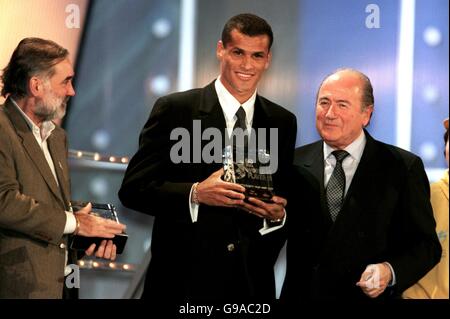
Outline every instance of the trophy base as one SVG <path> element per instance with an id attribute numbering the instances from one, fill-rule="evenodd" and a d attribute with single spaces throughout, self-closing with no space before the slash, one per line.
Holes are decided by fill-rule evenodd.
<path id="1" fill-rule="evenodd" d="M 245 194 L 247 200 L 250 196 L 269 203 L 272 202 L 272 197 L 274 196 L 272 179 L 272 175 L 262 174 L 259 173 L 259 167 L 257 164 L 246 161 L 244 162 L 224 164 L 224 169 L 225 175 L 221 178 L 225 181 L 239 184 L 245 187 Z"/>
<path id="2" fill-rule="evenodd" d="M 87 250 L 95 242 L 97 249 L 103 240 L 112 240 L 115 245 L 117 249 L 115 254 L 121 254 L 123 251 L 128 238 L 128 234 L 118 234 L 114 238 L 106 239 L 108 238 L 94 237 L 73 236 L 70 244 L 70 248 L 76 250 Z"/>
<path id="3" fill-rule="evenodd" d="M 269 203 L 273 203 L 272 198 L 274 194 L 271 189 L 266 188 L 262 187 L 258 187 L 253 185 L 243 183 L 239 184 L 246 188 L 246 190 L 244 194 L 246 198 L 246 201 L 249 197 L 253 197 L 265 202 Z"/>
<path id="4" fill-rule="evenodd" d="M 120 255 L 123 251 L 126 244 L 128 237 L 127 233 L 116 234 L 114 238 L 89 237 L 79 236 L 76 235 L 72 237 L 70 244 L 70 248 L 76 250 L 87 250 L 91 245 L 91 244 L 95 243 L 97 248 L 103 240 L 112 240 L 116 247 L 116 253 Z M 116 211 L 114 205 L 110 204 L 91 203 L 92 205 L 92 210 L 90 214 L 98 217 L 112 220 L 116 222 L 119 222 Z M 74 201 L 71 202 L 73 211 L 77 211 L 87 205 L 88 202 Z"/>

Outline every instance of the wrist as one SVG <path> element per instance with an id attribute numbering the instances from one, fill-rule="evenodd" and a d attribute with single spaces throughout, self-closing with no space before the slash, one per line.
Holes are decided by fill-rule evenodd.
<path id="1" fill-rule="evenodd" d="M 387 262 L 383 262 L 382 265 L 386 268 L 389 275 L 389 277 L 388 284 L 391 285 L 393 280 L 393 274 L 389 263 Z"/>
<path id="2" fill-rule="evenodd" d="M 198 187 L 199 183 L 197 182 L 193 184 L 192 189 L 192 195 L 191 200 L 193 204 L 199 205 L 200 203 L 198 197 Z"/>
<path id="3" fill-rule="evenodd" d="M 76 225 L 75 229 L 73 233 L 73 235 L 77 235 L 79 232 L 80 227 L 80 223 L 79 219 L 75 213 L 74 216 L 76 221 Z"/>
<path id="4" fill-rule="evenodd" d="M 283 218 L 280 218 L 276 219 L 266 219 L 266 221 L 269 227 L 272 227 L 281 225 L 283 221 Z"/>
<path id="5" fill-rule="evenodd" d="M 266 221 L 269 227 L 271 227 L 278 226 L 282 224 L 285 216 L 285 213 L 283 213 L 283 216 L 279 218 L 270 219 L 266 218 Z"/>

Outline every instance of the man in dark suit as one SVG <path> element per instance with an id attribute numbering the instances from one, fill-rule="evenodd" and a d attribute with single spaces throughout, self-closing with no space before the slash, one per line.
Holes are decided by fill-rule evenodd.
<path id="1" fill-rule="evenodd" d="M 74 72 L 68 57 L 68 51 L 52 41 L 36 38 L 26 38 L 19 43 L 2 75 L 2 95 L 7 97 L 5 104 L 0 107 L 0 298 L 62 298 L 65 278 L 72 271 L 68 264 L 76 262 L 74 252 L 68 250 L 69 235 L 74 234 L 89 237 L 96 236 L 110 238 L 124 230 L 124 225 L 89 215 L 91 208 L 90 203 L 76 214 L 71 211 L 70 202 L 70 184 L 67 160 L 67 140 L 64 130 L 54 124 L 51 120 L 64 117 L 67 100 L 76 93 L 71 85 Z M 115 247 L 111 240 L 105 240 L 97 249 L 96 256 L 115 259 Z M 64 297 L 75 296 L 76 289 L 64 289 Z M 89 256 L 96 250 L 95 243 L 86 252 Z"/>
<path id="2" fill-rule="evenodd" d="M 323 81 L 317 94 L 316 109 L 316 127 L 323 140 L 296 149 L 294 167 L 298 174 L 298 183 L 294 191 L 299 199 L 289 218 L 287 261 L 287 274 L 283 289 L 282 296 L 292 302 L 304 299 L 358 299 L 398 297 L 400 293 L 418 280 L 440 260 L 441 249 L 434 230 L 435 224 L 429 199 L 429 184 L 421 159 L 413 154 L 397 147 L 374 140 L 364 128 L 368 125 L 373 111 L 374 103 L 372 86 L 369 79 L 357 70 L 341 69 L 329 76 Z"/>
<path id="3" fill-rule="evenodd" d="M 140 137 L 140 147 L 128 166 L 119 195 L 123 205 L 155 216 L 152 239 L 152 257 L 147 274 L 143 297 L 166 298 L 177 299 L 219 300 L 237 298 L 275 298 L 275 288 L 273 267 L 283 242 L 282 229 L 284 224 L 286 200 L 284 196 L 283 181 L 293 158 L 296 132 L 296 118 L 292 113 L 257 94 L 256 89 L 263 72 L 268 68 L 271 58 L 272 30 L 265 20 L 251 14 L 240 14 L 230 19 L 224 27 L 221 40 L 217 45 L 217 54 L 221 68 L 220 77 L 205 87 L 162 97 L 157 101 Z M 241 120 L 245 129 L 266 129 L 266 147 L 271 155 L 271 160 L 278 161 L 278 168 L 273 177 L 276 196 L 268 203 L 251 197 L 244 201 L 245 188 L 240 185 L 223 181 L 222 150 L 230 132 Z M 190 145 L 181 149 L 182 156 L 187 155 L 187 161 L 174 160 L 176 139 L 172 136 L 175 130 L 188 132 Z M 220 137 L 211 142 L 211 136 L 201 134 L 212 128 L 218 130 Z M 270 134 L 268 128 L 274 128 L 276 143 L 268 143 Z M 212 162 L 206 159 L 212 152 L 219 160 Z M 251 133 L 250 138 L 261 137 L 259 130 Z M 244 110 L 244 119 L 236 114 L 240 110 Z M 218 148 L 204 152 L 212 145 Z"/>

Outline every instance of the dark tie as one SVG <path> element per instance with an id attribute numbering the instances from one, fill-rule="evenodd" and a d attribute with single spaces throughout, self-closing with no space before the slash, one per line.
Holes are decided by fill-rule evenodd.
<path id="1" fill-rule="evenodd" d="M 337 151 L 333 151 L 332 154 L 336 159 L 336 164 L 329 181 L 326 190 L 327 203 L 332 220 L 335 221 L 336 218 L 341 209 L 343 203 L 345 191 L 345 184 L 346 186 L 345 177 L 345 173 L 342 167 L 342 161 L 350 154 L 342 149 Z"/>
<path id="2" fill-rule="evenodd" d="M 237 128 L 240 128 L 245 131 L 246 129 L 246 113 L 243 107 L 241 106 L 240 106 L 236 113 L 237 120 L 233 128 L 233 130 Z"/>
<path id="3" fill-rule="evenodd" d="M 243 107 L 241 106 L 240 106 L 236 113 L 237 120 L 233 128 L 233 131 L 238 128 L 241 128 L 245 134 L 247 132 L 246 129 L 246 113 Z M 244 145 L 237 145 L 239 146 L 243 146 L 245 151 L 247 151 L 248 143 L 248 136 L 246 135 L 244 135 Z M 236 142 L 234 145 L 236 146 Z"/>

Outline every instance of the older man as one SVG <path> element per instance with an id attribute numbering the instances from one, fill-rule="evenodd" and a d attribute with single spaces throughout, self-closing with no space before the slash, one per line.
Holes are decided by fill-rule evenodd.
<path id="1" fill-rule="evenodd" d="M 8 99 L 0 109 L 0 298 L 63 298 L 64 276 L 70 272 L 68 261 L 74 262 L 74 255 L 67 249 L 69 235 L 76 234 L 82 236 L 111 238 L 122 231 L 126 226 L 90 215 L 90 203 L 76 214 L 71 212 L 69 172 L 67 162 L 67 142 L 65 132 L 53 123 L 52 119 L 64 117 L 67 100 L 76 94 L 72 85 L 74 73 L 71 63 L 68 58 L 68 51 L 52 41 L 35 38 L 26 38 L 19 43 L 2 75 L 2 95 Z M 97 249 L 93 243 L 86 252 L 90 256 L 95 250 L 98 257 L 115 258 L 115 247 L 111 240 L 105 241 Z M 65 296 L 74 295 L 65 289 Z"/>
<path id="2" fill-rule="evenodd" d="M 413 284 L 440 260 L 441 249 L 434 229 L 435 224 L 429 199 L 430 189 L 421 159 L 408 151 L 374 140 L 365 129 L 369 123 L 374 107 L 373 90 L 369 78 L 357 70 L 342 69 L 330 75 L 323 81 L 317 94 L 316 109 L 316 126 L 322 140 L 296 149 L 294 164 L 299 175 L 297 186 L 293 189 L 298 195 L 295 212 L 290 214 L 287 259 L 287 275 L 283 290 L 283 297 L 291 300 L 310 299 L 350 299 L 383 298 L 400 296 L 401 292 Z"/>

